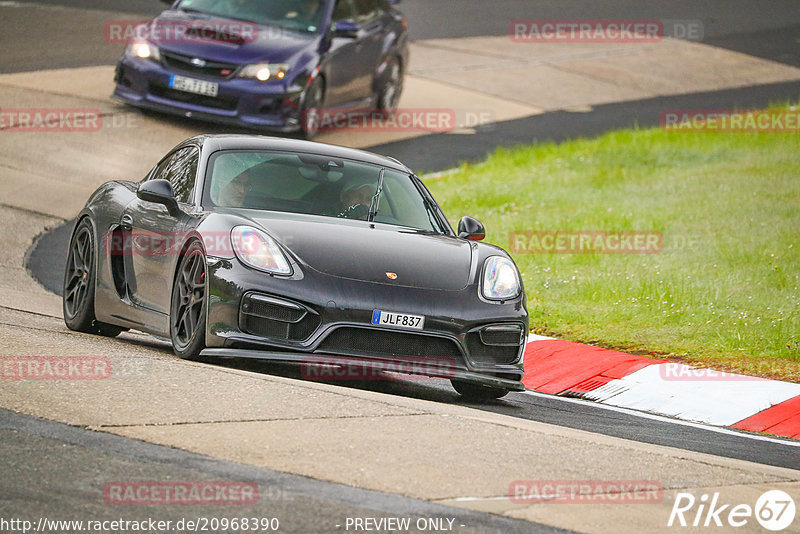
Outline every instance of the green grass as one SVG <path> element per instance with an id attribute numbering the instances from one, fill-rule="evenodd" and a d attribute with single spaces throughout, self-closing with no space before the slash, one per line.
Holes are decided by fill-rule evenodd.
<path id="1" fill-rule="evenodd" d="M 800 381 L 800 136 L 796 133 L 682 133 L 654 129 L 617 131 L 595 139 L 499 150 L 485 162 L 460 168 L 456 173 L 424 180 L 454 224 L 464 214 L 480 219 L 487 228 L 487 241 L 511 250 L 512 232 L 556 230 L 634 230 L 662 232 L 665 250 L 656 254 L 512 254 L 522 272 L 533 331 L 561 338 L 738 372 Z"/>

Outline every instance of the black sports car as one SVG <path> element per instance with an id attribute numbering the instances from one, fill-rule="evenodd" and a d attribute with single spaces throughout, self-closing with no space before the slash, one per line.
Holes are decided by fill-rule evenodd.
<path id="1" fill-rule="evenodd" d="M 479 242 L 485 235 L 483 226 L 473 218 L 462 217 L 456 234 L 423 183 L 399 161 L 362 151 L 297 140 L 235 135 L 204 135 L 185 140 L 166 155 L 141 182 L 111 181 L 96 189 L 79 215 L 71 239 L 64 282 L 63 307 L 65 322 L 70 329 L 112 336 L 131 328 L 171 339 L 175 353 L 182 358 L 229 356 L 257 358 L 310 365 L 377 365 L 378 369 L 447 378 L 461 395 L 476 398 L 498 398 L 512 390 L 522 390 L 522 358 L 528 325 L 525 295 L 517 268 L 505 250 Z"/>

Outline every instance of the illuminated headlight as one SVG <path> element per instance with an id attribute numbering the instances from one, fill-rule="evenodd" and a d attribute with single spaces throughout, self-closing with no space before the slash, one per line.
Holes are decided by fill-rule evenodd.
<path id="1" fill-rule="evenodd" d="M 257 228 L 246 226 L 236 226 L 231 233 L 231 239 L 234 251 L 238 259 L 249 267 L 274 274 L 283 275 L 292 275 L 292 269 L 283 253 L 271 237 Z"/>
<path id="2" fill-rule="evenodd" d="M 487 258 L 484 264 L 483 275 L 481 287 L 483 297 L 490 300 L 508 300 L 514 298 L 519 295 L 521 288 L 520 278 L 517 269 L 511 260 L 507 258 L 499 256 L 492 256 Z"/>
<path id="3" fill-rule="evenodd" d="M 288 72 L 290 67 L 288 64 L 277 64 L 262 63 L 258 64 L 246 65 L 241 71 L 238 76 L 240 77 L 256 79 L 263 82 L 273 79 L 281 80 L 284 79 Z"/>
<path id="4" fill-rule="evenodd" d="M 130 44 L 128 48 L 129 54 L 140 59 L 149 59 L 155 61 L 160 61 L 160 53 L 157 47 L 145 41 L 137 41 Z"/>

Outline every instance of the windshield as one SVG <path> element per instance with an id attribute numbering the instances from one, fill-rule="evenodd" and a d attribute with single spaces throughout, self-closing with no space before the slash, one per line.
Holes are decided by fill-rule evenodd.
<path id="1" fill-rule="evenodd" d="M 418 189 L 410 175 L 391 169 L 355 161 L 318 155 L 268 151 L 221 151 L 211 156 L 204 194 L 204 205 L 214 207 L 242 208 L 297 213 L 384 223 L 439 233 L 447 233 L 431 201 Z"/>
<path id="2" fill-rule="evenodd" d="M 176 8 L 186 11 L 202 13 L 219 17 L 251 21 L 258 24 L 278 26 L 284 28 L 304 32 L 316 32 L 321 26 L 324 10 L 324 6 L 322 0 L 182 0 Z"/>

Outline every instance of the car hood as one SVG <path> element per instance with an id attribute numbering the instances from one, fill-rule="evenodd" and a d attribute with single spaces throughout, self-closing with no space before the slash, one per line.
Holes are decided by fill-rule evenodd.
<path id="1" fill-rule="evenodd" d="M 247 64 L 261 62 L 285 62 L 306 48 L 314 44 L 318 36 L 314 34 L 306 34 L 239 20 L 234 20 L 169 9 L 150 22 L 148 32 L 149 40 L 161 48 L 178 54 L 194 56 L 213 61 L 241 64 Z M 191 33 L 192 29 L 203 30 L 199 37 L 189 38 L 184 36 L 183 32 Z"/>
<path id="2" fill-rule="evenodd" d="M 472 254 L 470 243 L 450 236 L 434 235 L 395 226 L 313 216 L 280 215 L 275 217 L 251 216 L 253 222 L 264 229 L 307 266 L 319 272 L 338 277 L 384 284 L 430 289 L 461 290 L 469 284 Z"/>

